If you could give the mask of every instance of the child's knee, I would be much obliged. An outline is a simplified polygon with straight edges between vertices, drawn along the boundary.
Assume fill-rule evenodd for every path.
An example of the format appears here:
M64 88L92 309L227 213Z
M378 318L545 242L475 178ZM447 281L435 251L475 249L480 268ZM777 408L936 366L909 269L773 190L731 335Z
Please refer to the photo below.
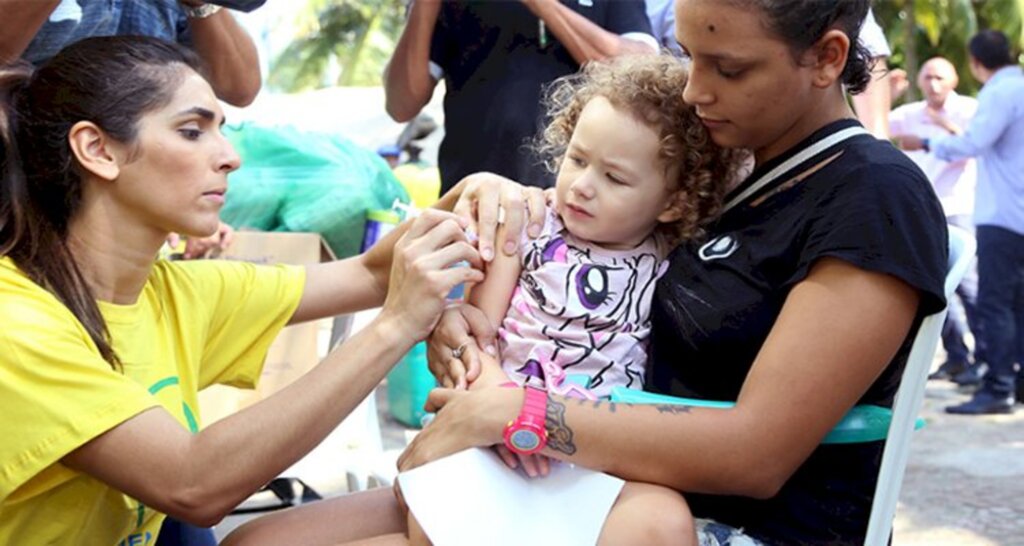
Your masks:
M601 544L640 544L682 546L696 545L695 525L686 501L679 493L664 487L630 482L625 485L607 520L601 535Z
M687 546L696 545L696 534L694 521L687 505L680 494L676 493L673 500L666 495L651 506L652 509L644 519L646 523L643 534L651 538L646 544L658 545Z

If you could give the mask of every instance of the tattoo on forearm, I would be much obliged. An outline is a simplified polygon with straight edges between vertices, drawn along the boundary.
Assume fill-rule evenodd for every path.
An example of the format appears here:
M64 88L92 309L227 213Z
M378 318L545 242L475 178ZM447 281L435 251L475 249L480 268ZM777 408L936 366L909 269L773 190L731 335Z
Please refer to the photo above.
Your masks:
M573 441L573 432L566 422L565 417L566 408L563 402L552 397L549 397L547 402L546 411L546 427L548 431L548 439L547 446L552 449L570 455L574 455L577 449Z
M691 412L692 407L687 405L667 404L659 404L655 406L659 413L678 414L687 414Z

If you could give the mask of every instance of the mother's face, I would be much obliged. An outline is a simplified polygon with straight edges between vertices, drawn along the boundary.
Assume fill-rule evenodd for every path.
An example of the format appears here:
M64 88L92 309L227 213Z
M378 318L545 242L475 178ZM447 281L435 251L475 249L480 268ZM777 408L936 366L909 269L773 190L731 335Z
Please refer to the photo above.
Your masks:
M683 95L685 101L695 106L715 142L725 147L753 149L759 161L773 157L793 144L785 137L798 131L799 121L814 101L811 68L797 63L786 43L769 32L762 19L763 15L755 6L745 10L740 6L718 0L676 0L676 38L691 59L691 74Z

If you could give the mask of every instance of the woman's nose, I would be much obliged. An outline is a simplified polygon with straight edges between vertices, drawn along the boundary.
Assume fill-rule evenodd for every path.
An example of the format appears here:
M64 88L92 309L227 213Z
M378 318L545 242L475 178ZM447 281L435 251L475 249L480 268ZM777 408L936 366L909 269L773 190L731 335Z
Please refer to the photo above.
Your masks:
M240 167L241 159L234 147L226 138L222 137L224 148L220 166L219 169L229 173L235 171Z
M702 82L700 77L694 67L693 63L691 63L691 71L683 90L682 97L683 101L691 105L706 105L711 102L712 96L708 89Z

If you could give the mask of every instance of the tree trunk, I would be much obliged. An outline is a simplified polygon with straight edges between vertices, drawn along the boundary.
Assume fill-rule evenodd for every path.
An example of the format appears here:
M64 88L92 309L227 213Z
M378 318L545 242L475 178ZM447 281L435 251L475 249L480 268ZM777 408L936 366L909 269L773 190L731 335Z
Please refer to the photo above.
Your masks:
M908 85L906 93L907 95L907 102L913 102L919 100L917 85L916 85L919 68L919 63L917 50L915 6L915 0L905 0L904 11L905 16L903 21L905 69L907 73Z

